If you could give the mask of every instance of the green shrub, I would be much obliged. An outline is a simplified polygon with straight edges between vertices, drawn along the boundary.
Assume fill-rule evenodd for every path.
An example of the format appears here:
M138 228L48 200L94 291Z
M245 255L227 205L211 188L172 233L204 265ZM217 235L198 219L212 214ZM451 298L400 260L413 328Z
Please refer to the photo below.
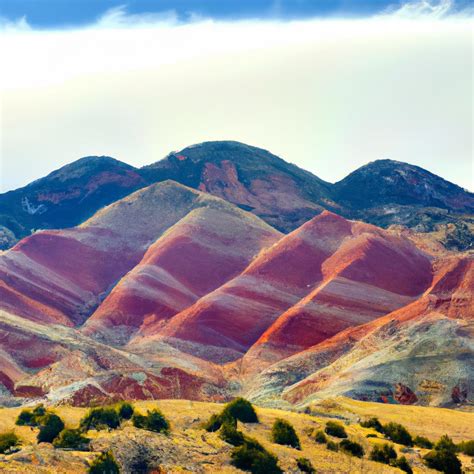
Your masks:
M133 425L137 428L144 429L150 431L168 434L170 427L168 422L159 409L155 409L151 411L148 411L146 416L139 414L134 414L132 418Z
M120 418L124 420L128 420L131 419L134 413L134 409L132 405L128 402L124 402L118 406L118 414Z
M337 422L330 421L326 423L326 425L325 432L329 435L340 438L347 438L348 436L343 425Z
M43 405L41 404L37 406L31 411L26 409L21 411L15 423L20 426L39 426L40 422L40 418L44 417L47 413L47 412Z
M360 423L361 426L365 428L371 428L381 433L383 432L383 428L381 423L380 422L377 417L373 417Z
M13 432L8 432L4 433L0 433L0 454L4 454L11 450L13 448L17 447L20 443L20 441L17 435Z
M371 433L369 434L368 435L367 433L366 438L377 438L379 437L375 434Z
M83 436L81 430L77 429L65 429L60 432L59 436L53 441L53 445L57 448L68 449L72 449L78 451L85 451L89 449L90 439Z
M258 418L254 408L250 402L242 398L237 398L227 404L222 413L223 418L229 416L244 423L258 423Z
M310 460L306 458L298 458L297 460L296 458L297 465L299 470L305 473L314 474L316 474L316 471L313 466Z
M230 444L234 446L240 446L244 444L245 438L241 432L237 430L235 424L231 423L230 421L226 420L222 425L220 429L219 435L221 439Z
M97 458L93 461L89 468L88 473L91 474L119 474L120 472L119 467L113 456L111 452L104 452Z
M84 416L80 422L80 427L83 431L87 431L91 429L101 430L104 429L117 429L120 425L120 419L116 410L110 407L101 407L99 408L93 408Z
M203 424L203 428L207 431L209 432L213 432L217 431L221 428L222 424L222 419L221 414L212 414L208 421Z
M141 429L145 429L146 421L146 416L136 413L132 416L132 422L134 427Z
M412 438L410 434L403 425L396 423L391 422L383 426L383 431L387 438L396 443L401 444L407 446L413 446L413 442Z
M49 413L44 416L40 418L40 430L37 436L37 442L43 442L52 443L64 428L64 424L60 417L52 413Z
M381 445L375 445L370 455L370 459L377 462L388 464L393 460L397 459L397 454L392 445L386 444Z
M33 414L30 410L22 410L18 416L16 421L16 425L21 426L37 426L36 420L34 415Z
M413 474L413 471L405 456L401 456L401 457L393 461L392 464L395 467L409 474Z
M156 409L151 410L147 412L147 419L146 423L145 428L150 431L162 433L169 433L170 426L168 422L160 410Z
M324 444L327 443L327 438L323 431L321 430L320 430L315 433L314 438L315 441L320 444Z
M424 456L424 460L427 466L433 469L443 472L447 474L462 474L461 463L457 457L452 451L435 449L431 451Z
M38 404L33 410L33 416L38 419L39 418L44 416L47 414L47 410L45 408L43 404Z
M292 425L286 421L282 419L277 419L274 423L272 429L271 437L273 442L278 444L290 446L297 449L301 449L300 442L298 437Z
M329 440L326 445L327 449L333 451L337 452L339 449L339 448L338 444L334 442Z
M277 458L262 447L257 441L250 438L246 438L244 444L233 449L231 456L231 464L240 469L251 472L253 474L281 474L283 471L279 468Z
M428 438L421 436L416 436L413 440L413 442L416 446L427 449L431 449L433 448L433 444Z
M470 456L474 456L474 440L470 440L468 441L464 441L458 444L458 450L463 453Z
M454 453L456 453L458 449L454 442L452 440L448 435L443 435L435 445L434 448L439 451L444 450Z
M363 448L359 443L351 441L347 439L343 439L339 444L340 449L346 453L360 458L363 457L364 453L364 449Z

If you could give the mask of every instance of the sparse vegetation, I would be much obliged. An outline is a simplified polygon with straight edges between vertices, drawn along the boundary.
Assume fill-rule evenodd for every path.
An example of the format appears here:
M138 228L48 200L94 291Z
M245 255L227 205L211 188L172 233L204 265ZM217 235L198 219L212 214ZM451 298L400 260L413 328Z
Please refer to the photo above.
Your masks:
M328 450L337 452L339 449L339 448L338 444L334 442L329 440L326 445L326 446Z
M365 428L371 428L381 433L383 433L383 429L382 425L378 419L379 418L373 417L372 417L360 423L361 426Z
M203 424L203 428L207 431L209 432L213 432L217 431L221 428L222 424L222 419L221 414L212 414L208 421Z
M314 435L314 441L320 444L324 444L328 441L326 436L322 430L318 430Z
M254 408L251 403L243 398L237 398L227 404L222 413L224 419L229 416L244 423L258 423L258 418Z
M433 448L433 444L428 438L421 436L416 436L413 440L414 444L419 447L427 449L431 449Z
M21 411L15 423L19 426L30 426L35 427L41 424L40 419L46 415L47 411L42 404L35 407L32 411L26 409Z
M397 458L397 454L395 450L392 445L386 443L382 445L375 445L370 455L370 459L374 461L382 463L389 464Z
M38 442L43 442L52 443L64 428L64 423L58 415L52 413L48 413L39 419L41 424L37 439Z
M236 398L225 406L221 413L211 415L208 421L203 424L203 428L210 432L214 432L219 430L224 422L232 423L236 426L237 420L246 423L258 423L258 417L251 403L242 398Z
M296 449L301 449L300 441L292 425L286 421L282 419L277 419L273 424L271 436L273 442L278 444L291 446Z
M5 433L1 433L0 436L0 454L4 454L8 452L19 445L20 444L20 440L17 435L13 432L7 432Z
M364 451L363 447L359 443L345 439L339 443L339 445L340 449L346 453L356 457L360 458L364 456Z
M235 424L228 420L226 420L221 426L219 435L221 439L230 444L234 446L240 446L244 443L245 439L244 435L239 431L236 428Z
M396 443L401 444L407 446L413 446L413 440L410 434L407 430L403 425L396 423L392 422L383 426L383 432L387 438Z
M128 402L124 402L119 405L118 410L118 414L121 420L127 420L131 419L134 413L134 409L132 405Z
M461 463L454 452L447 450L441 449L443 450L434 449L428 453L424 456L424 460L427 466L431 468L442 472L446 474L462 474Z
M448 435L443 435L435 445L435 449L439 451L443 451L443 450L455 453L459 450L458 449L454 442L452 440Z
M120 425L120 420L119 416L117 412L114 408L108 407L94 408L90 410L80 422L80 428L86 432L92 429L98 430L109 429L117 429Z
M348 436L343 425L337 422L332 421L328 421L326 424L325 432L329 435L340 438L347 438Z
M410 474L413 472L411 467L406 458L403 456L399 458L398 457L397 453L392 445L386 443L383 445L379 445L375 446L370 454L370 459L374 461L390 465Z
M458 444L458 450L463 453L470 456L474 456L474 440L470 440L468 441L464 441Z
M88 473L91 474L120 474L119 467L113 456L111 452L104 452L97 458L93 461L89 468Z
M281 474L283 471L279 468L277 458L266 450L263 446L254 439L246 437L243 445L234 448L231 455L231 463L236 467L245 471L249 471L253 474Z
M401 457L397 459L392 462L392 465L409 474L413 474L413 471L405 456L401 456Z
M74 450L81 451L87 451L89 448L90 439L89 439L82 434L81 430L77 429L65 429L60 432L59 436L53 441L53 445L57 448Z
M161 411L157 409L153 409L155 410L148 411L146 416L139 414L134 414L132 418L133 425L137 428L144 429L150 431L167 434L169 433L170 427L169 423L166 419Z
M305 473L314 474L316 474L316 471L313 466L310 460L306 458L300 458L296 459L297 466L299 470Z

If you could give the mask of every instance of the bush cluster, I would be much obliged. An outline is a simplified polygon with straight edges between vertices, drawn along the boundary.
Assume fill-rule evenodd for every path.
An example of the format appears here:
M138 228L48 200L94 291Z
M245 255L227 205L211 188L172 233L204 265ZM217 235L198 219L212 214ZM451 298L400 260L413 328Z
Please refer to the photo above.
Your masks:
M302 458L300 458L296 459L297 466L299 470L305 473L312 474L316 474L316 471L311 462L309 459L300 457Z
M258 423L258 417L252 404L243 398L236 398L225 406L221 413L212 415L207 422L203 423L203 428L210 432L218 431L225 422L232 423L236 426L237 420L246 423Z
M378 419L379 418L373 417L360 423L362 427L375 429L377 431L381 433L383 433L383 429L382 425Z
M461 463L456 455L458 448L452 440L447 435L443 435L440 439L434 446L433 450L429 452L424 456L424 460L427 466L433 469L449 474L461 474L462 472Z
M37 406L32 410L25 409L21 411L16 421L16 425L21 426L29 426L36 427L41 424L41 418L46 415L47 411L42 404Z
M160 410L154 409L155 410L148 411L147 415L135 414L133 415L132 420L133 425L137 428L144 429L150 431L167 434L169 433L170 427L169 423Z
M271 436L273 442L278 444L290 446L296 449L301 449L300 441L292 425L286 421L282 419L277 419L274 423L272 429Z
M219 435L221 439L234 446L231 455L231 464L240 469L251 472L253 474L280 474L283 472L278 465L278 459L264 448L258 441L245 435L240 431L237 430L237 420L246 423L258 423L258 417L251 403L242 398L236 398L225 406L221 413L212 415L208 421L202 427L210 432L214 432L219 431Z
M470 456L474 456L474 440L470 440L468 441L464 441L458 444L458 450L463 453Z
M461 463L457 457L455 453L445 450L440 450L434 449L428 453L424 456L424 460L427 466L431 468L442 472L448 474L462 474Z
M433 448L433 444L428 438L421 436L416 436L413 440L414 444L419 447L427 449L431 449Z
M52 443L61 432L65 426L63 422L60 417L52 413L48 413L40 418L40 427L39 432L37 438L38 442Z
M395 450L392 445L386 443L382 445L376 445L373 449L370 455L370 459L374 461L382 463L389 464L395 459L397 458L397 454Z
M91 464L88 471L89 474L119 474L120 472L119 467L113 456L111 452L104 452L97 457Z
M386 437L397 444L401 444L407 446L413 446L413 440L411 435L403 425L397 423L391 422L383 426L383 432Z
M32 410L22 410L16 420L16 424L20 426L24 426L39 427L39 432L37 436L37 442L43 442L52 443L64 428L64 424L60 417L49 411L42 405L38 405Z
M244 436L244 440L243 444L234 448L231 454L231 464L239 469L250 472L253 474L282 474L282 471L278 465L278 459L264 448L260 443L254 439Z
M118 407L118 414L119 418L123 420L127 420L131 419L134 413L134 408L131 404L127 402L122 402Z
M13 432L8 432L0 434L0 454L4 454L9 452L20 444L20 440L17 435Z
M331 451L337 452L339 449L339 445L336 443L330 440L328 440L326 444L327 449Z
M120 418L118 414L117 410L112 407L100 407L90 409L88 413L81 419L80 424L80 429L86 432L87 431L93 429L97 430L110 429L115 429L119 427L121 422Z
M56 448L76 450L77 451L87 451L89 448L90 439L84 436L83 435L80 429L63 429L60 433L58 437L54 440L53 444Z
M340 423L332 421L327 421L325 431L328 435L340 438L347 438L348 436L343 425Z
M323 431L319 430L314 435L314 439L317 443L321 444L325 444L328 441L326 436Z
M405 456L401 456L401 457L397 459L392 462L392 466L396 467L405 472L409 474L410 474L414 473L408 461Z
M239 446L243 444L245 440L244 434L236 429L236 424L228 420L225 420L221 427L219 434L221 439L230 444L234 446Z
M410 474L413 472L411 467L406 458L403 456L399 458L398 457L397 453L392 445L385 443L387 444L382 445L378 445L374 447L370 455L370 459L374 461L387 464L400 469Z
M358 443L347 439L343 439L339 444L339 448L346 453L356 457L362 458L364 455L364 450L362 446Z

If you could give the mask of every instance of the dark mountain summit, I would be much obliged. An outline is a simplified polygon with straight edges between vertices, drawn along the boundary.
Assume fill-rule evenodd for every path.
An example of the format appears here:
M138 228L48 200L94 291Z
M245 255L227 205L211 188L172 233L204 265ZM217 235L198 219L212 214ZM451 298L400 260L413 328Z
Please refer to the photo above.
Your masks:
M325 209L352 219L363 220L383 227L398 224L413 228L419 232L440 232L439 240L447 247L460 250L471 248L473 244L472 231L474 227L474 195L451 183L419 167L391 160L379 160L361 167L336 184L329 183L265 150L234 141L216 141L200 143L170 154L162 160L145 167L138 169L109 157L85 157L57 170L25 187L0 195L0 249L10 247L19 239L39 228L63 228L79 224L103 207L147 185L169 179L222 198L258 216L277 229L284 232L292 231Z
M379 160L370 163L356 170L335 185L335 199L344 207L348 209L346 216L375 224L384 227L397 224L411 228L418 232L438 232L437 239L446 247L455 250L464 250L474 248L474 195L460 187L441 178L428 171L416 166L392 160Z
M416 166L401 162L386 159L372 162L356 170L334 185L336 192L337 199L352 209L364 209L386 205L413 205L429 207L435 207L470 212L474 212L474 195L466 191L460 187L441 178L428 171Z
M100 208L113 202L127 195L146 184L136 168L112 158L103 156L92 156L82 158L59 169L42 178L35 181L24 187L0 195L0 248L10 246L17 239L30 234L33 230L41 228L62 228L69 227L79 224L92 215ZM4 239L2 246L2 226Z
M142 169L144 176L151 182L166 179L172 179L181 183L218 196L254 213L265 220L279 230L286 232L291 231L326 208L338 211L338 206L331 198L331 184L300 168L287 162L265 150L233 141L203 142L177 152L172 153L162 160Z

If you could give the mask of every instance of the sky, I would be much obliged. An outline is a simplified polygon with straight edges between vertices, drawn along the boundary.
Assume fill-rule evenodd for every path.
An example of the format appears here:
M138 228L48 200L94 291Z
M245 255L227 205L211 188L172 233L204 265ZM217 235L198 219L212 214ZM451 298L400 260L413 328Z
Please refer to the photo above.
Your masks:
M207 140L237 140L266 149L332 183L371 160L389 158L418 165L468 189L474 190L472 127L473 93L472 71L473 12L468 2L447 0L395 2L386 1L244 0L173 0L132 0L124 4L108 0L0 0L0 90L0 192L14 189L82 156L109 155L138 167L159 160L172 151Z

